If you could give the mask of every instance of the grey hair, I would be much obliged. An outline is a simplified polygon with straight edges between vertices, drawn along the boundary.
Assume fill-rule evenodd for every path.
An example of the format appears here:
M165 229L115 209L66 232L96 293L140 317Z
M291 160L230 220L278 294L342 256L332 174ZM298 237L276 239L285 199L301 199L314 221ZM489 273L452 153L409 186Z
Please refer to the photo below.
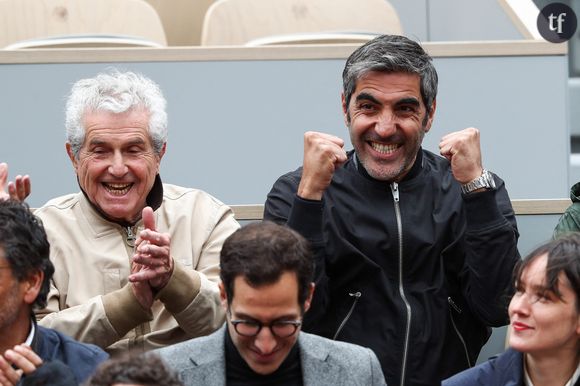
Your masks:
M77 159L85 137L85 130L83 125L84 113L94 111L106 111L118 114L141 108L149 112L149 133L155 153L160 154L164 144L167 140L167 122L166 101L158 85L150 79L140 74L132 72L122 72L115 69L108 73L101 73L93 78L81 79L74 84L68 97L66 105L66 114L65 123L67 140L71 146L73 154Z
M343 72L343 89L347 111L351 97L356 88L357 81L368 72L375 71L391 73L402 72L420 75L420 89L423 102L427 110L427 115L430 115L437 92L438 77L431 58L418 43L400 35L383 35L377 37L360 47L350 55L346 62Z

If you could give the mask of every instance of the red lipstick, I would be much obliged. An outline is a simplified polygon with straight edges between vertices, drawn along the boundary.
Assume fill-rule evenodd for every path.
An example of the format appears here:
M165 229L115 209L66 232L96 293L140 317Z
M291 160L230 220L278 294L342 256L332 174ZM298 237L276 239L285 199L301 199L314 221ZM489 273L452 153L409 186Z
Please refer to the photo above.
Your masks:
M514 322L513 321L512 326L515 331L523 331L528 329L532 329L532 327L520 322Z

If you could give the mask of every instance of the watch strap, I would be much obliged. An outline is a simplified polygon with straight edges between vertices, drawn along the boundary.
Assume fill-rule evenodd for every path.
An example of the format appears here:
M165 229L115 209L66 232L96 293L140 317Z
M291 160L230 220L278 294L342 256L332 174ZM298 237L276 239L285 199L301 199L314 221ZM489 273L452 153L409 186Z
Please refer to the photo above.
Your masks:
M474 191L482 188L489 189L495 189L496 187L494 178L491 172L485 169L483 169L482 175L479 177L467 183L462 185L461 188L463 194L468 194Z

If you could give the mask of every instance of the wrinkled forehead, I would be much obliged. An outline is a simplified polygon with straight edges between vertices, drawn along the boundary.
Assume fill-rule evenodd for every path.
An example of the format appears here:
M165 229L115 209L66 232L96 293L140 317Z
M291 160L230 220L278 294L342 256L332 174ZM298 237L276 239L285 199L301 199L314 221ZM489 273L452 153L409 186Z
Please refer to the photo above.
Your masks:
M102 104L98 106L93 106L89 105L85 107L82 111L81 116L82 121L89 115L95 115L118 116L125 116L130 115L135 113L140 115L144 115L150 118L152 112L147 107L141 104L132 105L127 108L115 108L106 104Z

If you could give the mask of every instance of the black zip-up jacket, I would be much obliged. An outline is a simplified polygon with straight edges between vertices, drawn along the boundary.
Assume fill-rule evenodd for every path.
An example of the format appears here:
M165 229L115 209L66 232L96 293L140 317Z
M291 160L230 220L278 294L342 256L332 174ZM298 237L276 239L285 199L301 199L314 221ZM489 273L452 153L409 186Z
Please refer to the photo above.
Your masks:
M497 189L463 195L446 159L421 149L411 170L399 184L373 180L358 163L353 151L348 153L348 161L336 171L321 201L304 200L296 195L302 168L279 177L267 197L264 219L287 224L305 236L311 243L315 254L316 288L311 309L305 314L304 331L372 348L379 357L388 385L438 385L442 379L474 365L481 348L489 337L490 327L508 324L507 305L512 292L512 270L519 257L517 246L518 233L514 213L503 181L494 175Z

